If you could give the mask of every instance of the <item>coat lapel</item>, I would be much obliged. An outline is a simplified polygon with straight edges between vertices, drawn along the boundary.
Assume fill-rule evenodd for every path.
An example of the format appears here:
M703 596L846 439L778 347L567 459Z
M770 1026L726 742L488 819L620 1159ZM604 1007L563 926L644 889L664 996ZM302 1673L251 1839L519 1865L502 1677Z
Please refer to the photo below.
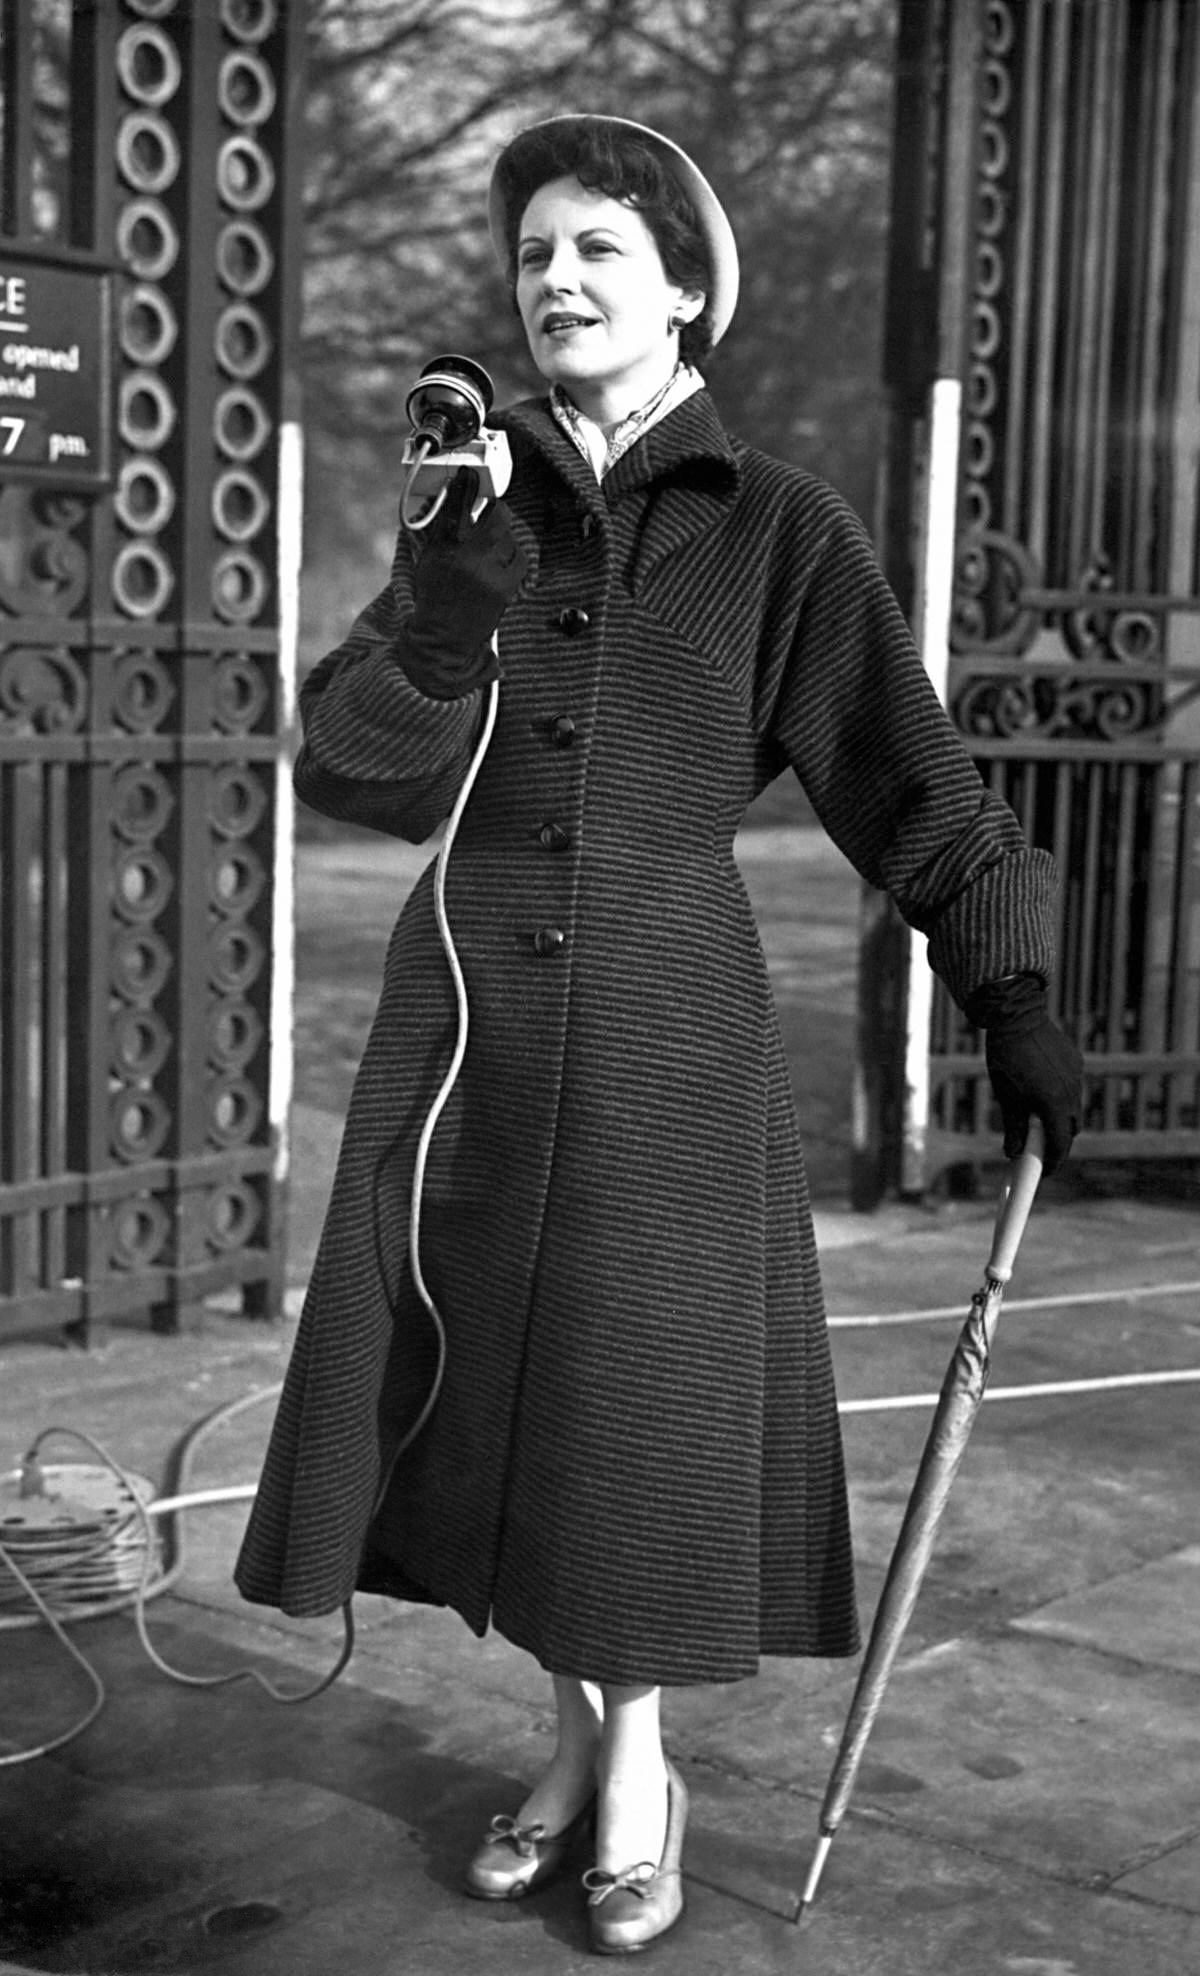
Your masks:
M626 497L643 497L646 504L632 570L633 593L640 594L654 568L667 557L708 535L730 510L736 498L740 477L738 462L706 390L690 398L642 436L605 476L603 490L610 509Z
M514 452L523 444L533 448L558 483L558 496L603 520L624 497L640 497L645 507L631 577L636 594L659 561L708 534L734 505L741 476L737 458L707 390L696 393L646 432L598 483L592 470L560 428L545 400L526 400L505 411L496 422L514 437Z

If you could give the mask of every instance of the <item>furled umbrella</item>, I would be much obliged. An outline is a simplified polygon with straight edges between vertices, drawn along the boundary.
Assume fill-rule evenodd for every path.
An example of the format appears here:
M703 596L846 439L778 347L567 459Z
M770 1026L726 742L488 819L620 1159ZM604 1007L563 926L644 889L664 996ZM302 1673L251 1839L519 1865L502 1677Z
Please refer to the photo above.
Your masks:
M1002 1299L1041 1176L1043 1143L1040 1121L1032 1121L1025 1149L1009 1167L1001 1198L983 1285L975 1294L948 1367L881 1595L838 1752L821 1806L818 1840L796 1917L802 1917L815 1896L828 1853L849 1802L859 1766L931 1554L939 1522L987 1384L991 1351Z

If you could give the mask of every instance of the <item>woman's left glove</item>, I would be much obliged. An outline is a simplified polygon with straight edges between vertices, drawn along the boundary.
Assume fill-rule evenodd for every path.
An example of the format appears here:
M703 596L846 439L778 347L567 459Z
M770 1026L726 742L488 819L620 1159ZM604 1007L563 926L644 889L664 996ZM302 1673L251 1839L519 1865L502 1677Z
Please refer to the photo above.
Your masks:
M989 1078L1003 1116L1005 1157L1012 1159L1024 1148L1031 1116L1041 1119L1045 1135L1044 1171L1049 1175L1064 1163L1082 1116L1082 1058L1074 1044L1049 1017L1046 985L1039 975L1020 974L980 986L967 1000L963 1009L972 1024L985 1030L985 1057Z

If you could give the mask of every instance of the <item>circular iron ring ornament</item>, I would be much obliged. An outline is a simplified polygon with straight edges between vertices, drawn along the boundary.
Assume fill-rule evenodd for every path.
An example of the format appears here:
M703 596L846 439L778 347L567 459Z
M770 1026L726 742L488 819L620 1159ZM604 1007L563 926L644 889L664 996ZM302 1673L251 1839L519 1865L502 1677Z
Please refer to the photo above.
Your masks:
M135 844L124 848L114 857L112 897L115 908L122 918L131 923L144 924L155 920L165 907L173 888L173 875L163 855L153 846Z
M1003 233L1008 219L1008 204L1005 194L992 181L983 181L979 187L976 212L977 230L986 240L993 240Z
M122 918L133 923L149 923L158 917L170 897L174 881L170 868L162 854L152 846L135 844L120 851L114 860L113 879L113 904Z
M114 941L111 952L111 978L114 989L128 1001L137 1004L151 1003L162 990L171 974L173 962L170 950L160 934L150 926L125 929Z
M240 381L247 381L257 376L267 364L272 350L272 338L260 313L245 302L236 302L227 306L218 318L215 334L215 354L219 364L226 374Z
M125 544L114 559L112 574L112 591L115 602L127 616L143 620L155 617L166 605L174 588L174 574L168 559L158 545L150 541L138 540Z
M109 1108L110 1142L118 1157L128 1162L143 1161L155 1157L165 1143L171 1129L171 1114L160 1094L150 1088L127 1087L113 1095Z
M222 1251L231 1251L245 1246L254 1232L261 1217L259 1198L245 1181L237 1181L213 1189L206 1204L207 1238L212 1246Z
M224 837L231 839L247 837L258 826L267 810L267 793L262 783L250 768L241 764L228 763L214 771L209 786L207 812L211 827Z
M262 941L253 927L226 921L211 932L208 941L209 981L220 994L241 996L261 974L265 963L266 952Z
M232 38L246 43L257 44L266 39L275 27L278 13L277 0L220 0L220 20Z
M219 1145L227 1148L243 1144L251 1138L260 1120L263 1108L261 1095L246 1077L234 1074L215 1079L208 1093L209 1137Z
M960 491L964 531L973 538L988 531L992 517L992 504L988 491L977 483L965 481Z
M276 100L276 88L271 72L260 56L244 49L227 54L220 65L217 91L220 108L229 123L245 129L264 122L272 115Z
M244 734L252 731L270 704L270 689L261 667L250 654L237 653L222 657L214 668L212 691L213 718L217 726L226 734Z
M275 171L270 157L256 139L244 133L239 133L225 140L218 151L216 172L218 193L226 205L239 213L257 211L268 203L275 188Z
M138 277L147 282L160 282L176 264L180 250L180 235L168 212L157 200L139 195L123 207L116 222L117 247L120 258Z
M208 877L210 902L220 911L227 914L245 915L251 911L262 895L267 883L266 869L255 851L248 844L231 844L217 846L210 860Z
M244 1070L255 1054L263 1034L263 1021L251 1004L244 1000L230 998L214 1003L210 1011L207 1023L210 1061L219 1069Z
M13 647L0 655L0 733L64 734L77 731L85 722L88 700L86 675L67 649Z
M124 1200L110 1214L108 1224L110 1261L115 1268L131 1270L149 1267L158 1259L170 1230L170 1218L161 1201L152 1195L141 1195Z
M219 277L230 292L240 296L250 296L260 293L268 284L274 272L275 262L272 247L263 229L254 220L239 218L226 221L218 234L215 251L215 259Z
M1011 107L1012 99L1012 87L1010 73L1003 63L993 57L984 61L982 72L982 112L986 117L1000 118L1006 115Z
M973 479L984 480L990 472L994 461L994 442L990 428L980 419L967 420L964 436L964 469Z
M121 34L116 46L116 65L118 76L128 97L143 105L159 108L175 95L182 77L182 64L174 43L161 28L132 25ZM133 9L148 16L154 10L144 6Z
M260 533L270 517L269 498L257 478L244 467L230 467L220 473L212 486L211 511L215 530L227 541L243 543L251 540Z
M110 801L111 820L115 828L130 841L141 843L149 842L163 830L174 809L175 797L170 785L159 770L143 762L130 764L118 770L113 778Z
M261 614L266 602L268 591L267 577L263 566L257 558L244 549L230 549L222 554L213 565L211 592L215 614L227 623L250 624Z
M127 184L137 193L155 195L166 191L177 179L181 165L181 153L178 140L172 128L153 111L131 113L122 119L116 134L116 155L119 168Z
M165 718L174 700L175 689L170 672L152 653L128 652L119 657L113 667L112 708L114 723L127 732L141 734L153 732Z
M160 364L172 353L178 337L178 322L171 303L160 290L146 283L138 283L124 292L120 301L118 334L122 352L134 365L152 367Z
M148 454L127 459L121 466L114 503L118 518L129 532L156 534L166 526L174 511L176 499L174 484L159 461Z
M140 452L153 452L162 447L170 436L176 421L176 407L171 393L159 377L150 370L136 370L121 379L119 390L118 425L120 436L128 447Z
M114 1017L111 1030L111 1065L116 1074L128 1081L153 1078L163 1067L170 1053L172 1038L167 1025L157 1011L147 1008L124 1008Z
M1006 0L988 0L984 20L984 46L989 54L1002 57L1010 53L1014 44L1015 30L1012 15Z
M965 397L967 411L973 417L980 419L988 418L995 409L997 400L997 386L994 372L985 364L978 362L971 364L968 374Z
M261 451L271 433L271 421L262 403L255 393L242 386L230 386L220 393L215 406L213 417L214 435L218 448L226 458L239 463L249 462Z

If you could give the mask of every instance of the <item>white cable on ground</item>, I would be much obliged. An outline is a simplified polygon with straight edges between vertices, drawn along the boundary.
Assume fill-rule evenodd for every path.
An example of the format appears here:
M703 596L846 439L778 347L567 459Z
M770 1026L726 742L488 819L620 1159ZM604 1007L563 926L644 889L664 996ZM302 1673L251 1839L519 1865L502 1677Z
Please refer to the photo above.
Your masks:
M1145 1284L1086 1292L1053 1293L1031 1298L1004 1300L1005 1316L1050 1307L1060 1308L1185 1295L1200 1295L1200 1280L1163 1284ZM963 1304L904 1311L885 1314L847 1314L830 1316L827 1321L831 1329L850 1328L883 1328L916 1324L963 1317Z
M1001 1387L988 1387L983 1396L984 1402L1022 1400L1079 1394L1200 1382L1200 1367L1196 1367ZM838 1414L857 1414L934 1407L939 1399L937 1391L838 1402Z

